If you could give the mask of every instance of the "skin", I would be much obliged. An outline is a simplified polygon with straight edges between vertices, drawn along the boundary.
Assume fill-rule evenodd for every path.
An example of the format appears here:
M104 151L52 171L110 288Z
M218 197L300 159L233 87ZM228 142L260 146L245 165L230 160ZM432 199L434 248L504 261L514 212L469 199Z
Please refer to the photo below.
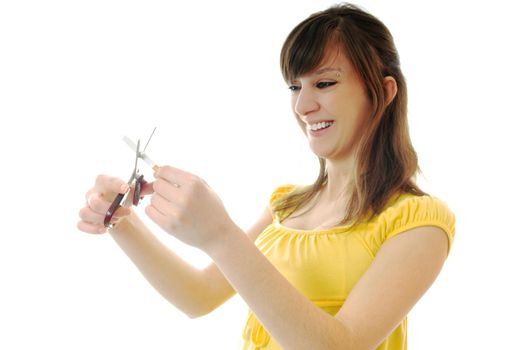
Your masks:
M355 157L353 151L356 145L361 127L371 112L371 105L364 84L351 63L337 47L331 47L319 67L310 73L298 78L291 83L292 96L291 101L293 112L298 123L308 140L312 152L318 156L326 159L328 174L328 183L320 195L320 203L338 203L348 201L342 195L350 180L355 161ZM334 124L323 137L312 137L307 130L307 125L315 120L336 120ZM397 85L393 77L389 76L384 78L383 82L388 102L392 101L397 92ZM321 70L326 70L320 74L316 72Z
M200 249L210 256L214 263L203 271L196 271L161 244L129 209L123 208L118 214L112 236L156 289L176 306L193 318L209 312L237 292L243 298L262 324L284 349L373 349L387 337L404 318L437 277L447 256L448 241L444 231L436 227L418 227L397 235L384 243L370 267L350 293L343 306L334 317L321 310L303 295L281 275L253 243L260 231L272 222L270 209L266 208L253 227L246 234L231 220L220 199L204 180L193 174L171 166L163 166L155 174L155 181L145 187L145 194L151 194L150 203L145 209L147 216L166 232L185 243ZM311 72L292 83L301 88L292 92L293 112L303 130L310 118L336 120L331 137L312 139L307 135L312 152L327 159L329 182L318 204L322 206L339 198L341 190L349 178L349 164L354 161L353 152L354 142L370 106L349 60L329 50L327 58L316 70L328 66L341 69L338 78L334 70L321 76ZM103 232L102 219L114 194L124 189L122 180L100 176L86 197L86 205L80 212L79 229L91 233ZM395 96L397 89L394 78L388 77L383 81L389 101ZM316 84L322 81L339 81L334 85L323 88Z

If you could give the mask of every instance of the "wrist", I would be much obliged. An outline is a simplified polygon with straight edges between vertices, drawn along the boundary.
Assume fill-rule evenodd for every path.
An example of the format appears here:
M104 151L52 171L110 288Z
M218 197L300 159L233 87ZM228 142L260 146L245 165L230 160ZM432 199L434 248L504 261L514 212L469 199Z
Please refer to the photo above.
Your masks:
M139 220L136 213L135 213L132 209L130 214L122 218L110 227L108 229L108 233L112 234L120 234L128 232L136 226L137 226L137 220Z
M240 228L233 222L229 221L230 222L217 230L221 234L217 234L215 239L208 241L201 249L214 260L214 258L227 254L232 254L233 249L235 242L241 238L246 237L245 232Z

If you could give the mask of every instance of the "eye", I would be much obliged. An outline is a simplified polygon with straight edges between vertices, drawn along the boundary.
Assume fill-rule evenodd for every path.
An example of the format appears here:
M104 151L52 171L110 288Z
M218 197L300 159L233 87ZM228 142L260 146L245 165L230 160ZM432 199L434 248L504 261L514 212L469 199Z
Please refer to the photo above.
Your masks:
M293 92L300 90L300 87L295 85L292 85L288 87L289 90Z
M333 82L327 81L325 82L320 82L316 84L316 87L321 89L329 87L336 84L336 82Z

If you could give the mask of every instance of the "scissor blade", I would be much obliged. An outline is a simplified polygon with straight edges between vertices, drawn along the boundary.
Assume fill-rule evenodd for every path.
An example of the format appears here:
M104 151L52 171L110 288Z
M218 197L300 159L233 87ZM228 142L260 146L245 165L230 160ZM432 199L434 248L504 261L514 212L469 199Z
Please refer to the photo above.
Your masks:
M157 165L155 163L146 153L142 152L140 152L139 158L140 158L148 165L155 170L157 169ZM125 136L124 135L123 140L135 153L137 149L137 147L136 143L132 141L129 137Z

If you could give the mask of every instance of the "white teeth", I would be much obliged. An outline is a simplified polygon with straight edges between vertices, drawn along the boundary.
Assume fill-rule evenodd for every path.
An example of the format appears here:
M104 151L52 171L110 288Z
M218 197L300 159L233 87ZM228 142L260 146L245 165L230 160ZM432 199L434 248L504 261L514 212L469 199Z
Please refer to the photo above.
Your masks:
M315 124L309 125L309 129L313 131L319 130L320 129L325 128L333 124L335 122L320 122Z

